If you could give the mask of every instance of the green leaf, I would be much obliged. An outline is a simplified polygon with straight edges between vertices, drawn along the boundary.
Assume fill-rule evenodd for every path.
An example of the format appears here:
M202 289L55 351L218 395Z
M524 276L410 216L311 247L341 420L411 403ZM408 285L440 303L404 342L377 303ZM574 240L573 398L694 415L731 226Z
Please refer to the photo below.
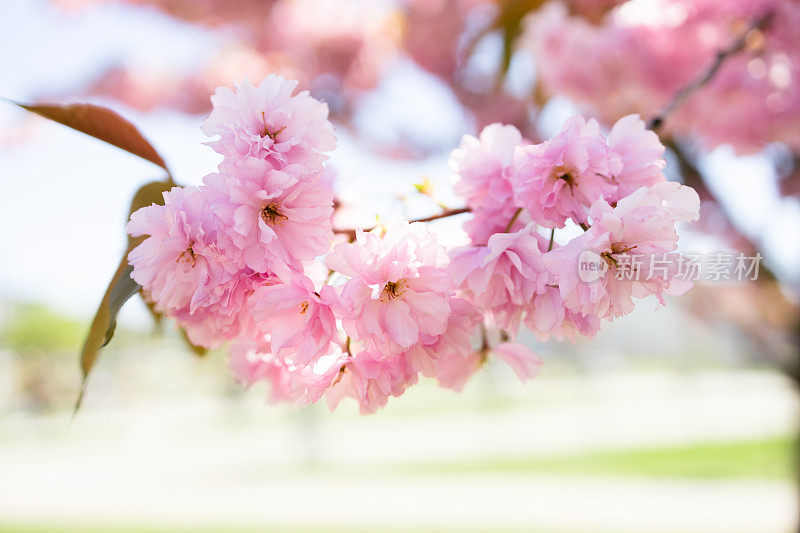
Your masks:
M492 32L499 31L503 40L502 59L497 81L498 85L503 82L508 71L515 48L515 43L522 33L524 20L527 15L539 9L545 4L546 0L499 0L494 20L472 39L466 50L465 58L472 56L479 41Z
M495 28L501 30L503 38L503 51L501 71L501 76L505 77L509 69L515 46L516 41L522 33L523 27L523 21L528 14L539 9L544 4L544 0L506 0L503 4L494 23Z
M116 318L123 305L142 288L131 278L132 269L127 260L128 253L145 238L137 237L128 239L128 246L106 291L90 327L81 352L80 360L83 377L80 393L75 406L76 413L80 406L88 377L99 355L100 349L108 344L113 336L116 324ZM155 181L144 185L136 193L130 207L130 213L148 205L155 204L163 205L163 192L169 190L172 186L171 181Z
M63 105L53 104L37 104L27 105L11 101L15 104L27 110L108 143L157 165L169 172L167 165L155 149L144 137L133 124L109 108L87 103L79 103Z

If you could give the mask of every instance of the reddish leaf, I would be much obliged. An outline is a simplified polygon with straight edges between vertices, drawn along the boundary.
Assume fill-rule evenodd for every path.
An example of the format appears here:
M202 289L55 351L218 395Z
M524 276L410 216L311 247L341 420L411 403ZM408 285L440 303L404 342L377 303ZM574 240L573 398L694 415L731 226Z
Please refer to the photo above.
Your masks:
M80 357L83 381L75 409L79 408L82 400L88 376L96 361L100 351L112 338L115 330L117 314L125 303L142 288L131 278L132 267L128 265L127 256L130 251L142 241L145 237L139 237L128 241L128 248L123 256L102 300L90 327ZM168 190L174 185L169 181L157 181L146 184L139 189L135 195L130 208L130 213L154 203L163 205L163 192Z
M64 105L50 104L43 104L27 105L13 102L17 105L27 110L113 145L132 154L136 155L161 167L169 173L165 162L155 149L142 135L134 125L111 109L87 103L81 103Z

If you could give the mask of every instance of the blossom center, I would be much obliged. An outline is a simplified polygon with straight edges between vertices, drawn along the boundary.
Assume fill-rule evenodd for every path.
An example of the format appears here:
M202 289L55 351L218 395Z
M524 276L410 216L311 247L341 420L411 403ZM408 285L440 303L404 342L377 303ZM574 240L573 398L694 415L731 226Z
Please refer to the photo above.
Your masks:
M387 282L382 291L381 296L385 296L387 300L391 300L402 297L403 291L405 287L404 280L401 279L396 282Z
M604 252L600 254L601 256L606 262L610 267L616 267L618 264L618 260L613 256L616 254L623 254L628 252L636 248L636 245L629 246L622 243L617 242L615 243L611 243L610 250Z
M305 314L307 311L309 306L309 302L307 301L303 301L300 305L300 314Z
M556 167L553 171L556 181L563 180L572 190L577 184L574 175L572 171L566 168L562 167Z
M262 128L259 134L261 138L269 137L272 141L277 142L277 135L286 129L286 126L283 127L271 133L268 126L266 123L265 112L261 111L262 121Z
M176 262L181 263L187 263L191 262L191 268L195 268L197 259L193 247L194 243L190 243L186 250L180 254Z
M284 220L288 220L288 217L280 212L278 205L273 203L268 203L262 207L261 213L261 217L263 221L267 224L272 225L280 224L280 222Z

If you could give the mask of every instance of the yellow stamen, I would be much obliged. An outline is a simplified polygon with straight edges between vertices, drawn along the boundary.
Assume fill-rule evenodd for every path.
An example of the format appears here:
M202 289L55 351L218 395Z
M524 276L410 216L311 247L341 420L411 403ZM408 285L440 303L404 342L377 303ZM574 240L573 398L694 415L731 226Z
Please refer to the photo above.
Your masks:
M270 225L280 224L280 221L285 220L289 220L287 216L280 213L279 208L276 204L271 203L265 205L262 209L261 213L261 217L264 222Z

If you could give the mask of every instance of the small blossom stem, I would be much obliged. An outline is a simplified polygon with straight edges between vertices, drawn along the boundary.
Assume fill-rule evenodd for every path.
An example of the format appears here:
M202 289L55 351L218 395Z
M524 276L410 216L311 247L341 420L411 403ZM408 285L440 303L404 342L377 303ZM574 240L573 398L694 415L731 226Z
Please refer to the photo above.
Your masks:
M344 346L344 350L348 355L352 356L351 349L351 339L348 335L347 337Z
M555 228L554 227L551 231L550 239L549 240L548 251L550 251L553 249L554 243Z
M774 15L771 11L752 21L745 31L727 47L718 50L711 64L697 77L691 81L678 91L662 110L662 111L648 122L648 129L657 130L661 128L666 120L688 97L711 81L728 58L737 54L746 48L749 35L753 32L762 29L768 25Z
M587 230L591 227L585 223L579 223L579 226L585 231L589 231Z
M505 229L505 233L509 233L514 223L522 212L523 208L519 207L521 208L518 208L513 216L508 223Z
M428 222L461 214L471 212L470 208L464 206L463 208L447 209L438 214L416 219L409 220L409 222ZM351 241L355 239L356 231L358 230L349 228L347 229L344 228L340 229L334 229L334 233L348 235ZM362 229L366 232L373 230L375 227Z
M487 332L486 325L482 322L480 326L481 337L482 341L481 346L479 352L481 356L480 363L482 366L488 359L488 355L490 348Z

